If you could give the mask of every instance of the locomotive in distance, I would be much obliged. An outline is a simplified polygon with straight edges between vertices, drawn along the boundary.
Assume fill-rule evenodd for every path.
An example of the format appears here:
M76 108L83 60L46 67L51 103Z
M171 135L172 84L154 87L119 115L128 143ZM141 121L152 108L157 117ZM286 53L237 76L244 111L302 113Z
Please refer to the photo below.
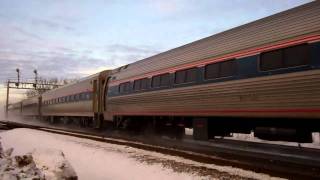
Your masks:
M84 125L89 125L100 128L110 121L116 128L127 128L142 131L146 129L151 129L155 132L168 134L180 138L184 133L186 128L193 128L193 135L195 139L206 140L219 136L228 136L233 133L252 133L261 139L306 142L312 141L312 132L319 132L320 126L320 1L315 1L253 22L252 22L159 54L112 70L106 70L71 84L46 92L39 96L27 99L10 106L8 114L19 114L25 116L33 116L54 121L60 120L69 121L76 121Z

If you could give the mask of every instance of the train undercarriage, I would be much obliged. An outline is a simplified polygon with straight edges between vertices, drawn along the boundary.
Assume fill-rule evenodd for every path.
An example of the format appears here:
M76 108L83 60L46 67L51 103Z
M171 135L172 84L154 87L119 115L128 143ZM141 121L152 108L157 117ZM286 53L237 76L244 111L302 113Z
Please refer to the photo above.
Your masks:
M99 128L113 128L113 129L129 131L146 135L159 135L179 139L183 138L186 133L186 129L192 129L194 139L203 141L216 138L231 137L236 133L247 134L252 134L257 138L272 141L283 141L305 143L310 143L313 141L312 136L312 132L320 132L320 123L315 119L300 119L258 118L245 118L223 117L187 117L153 116L115 116L113 121L103 121ZM97 128L97 122L91 117L66 117L49 116L41 118L52 123L59 123L68 124L72 123L84 128Z
M311 133L320 131L320 123L315 119L302 119L256 118L246 118L224 117L164 117L166 116L158 117L123 116L123 117L115 117L116 126L119 128L125 128L133 130L154 132L158 134L165 134L177 138L181 138L185 133L185 128L193 129L193 137L197 140L206 140L213 139L217 137L231 137L234 133L249 134L253 133L254 136L260 139L274 141L287 141L305 143L310 143L313 141Z

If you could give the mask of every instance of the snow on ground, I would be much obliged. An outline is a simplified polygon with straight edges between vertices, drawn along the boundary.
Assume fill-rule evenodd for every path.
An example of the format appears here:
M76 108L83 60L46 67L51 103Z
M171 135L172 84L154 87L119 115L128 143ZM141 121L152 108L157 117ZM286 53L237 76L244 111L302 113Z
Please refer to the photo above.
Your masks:
M29 179L48 180L55 180L66 179L73 180L77 179L77 175L71 166L65 158L63 153L57 150L43 151L36 150L31 153L29 153L22 155L18 155L12 156L13 148L10 148L4 151L0 142L0 179L5 180Z
M77 177L76 173L73 168L65 157L64 153L60 150L53 149L49 148L51 149L35 149L31 154L36 165L41 171L44 175L46 179L56 180L63 179L74 179Z
M256 179L278 179L265 174L261 174L236 168L224 166L219 166L211 164L204 164L181 158L124 146L104 143L91 140L49 133L35 130L25 129L16 129L0 133L1 140L4 148L8 148L13 147L15 155L23 154L34 151L34 149L57 149L62 150L65 156L78 175L79 179L122 179L171 179L247 179L251 178ZM55 161L49 158L48 161Z
M320 149L320 133L316 132L312 133L312 135L313 143L299 143L295 142L277 141L272 141L264 140L254 137L254 133L252 132L249 134L234 133L233 132L232 137L223 137L225 139L227 139L242 140L254 142L259 142L271 144L285 145L290 146L297 146L311 148Z

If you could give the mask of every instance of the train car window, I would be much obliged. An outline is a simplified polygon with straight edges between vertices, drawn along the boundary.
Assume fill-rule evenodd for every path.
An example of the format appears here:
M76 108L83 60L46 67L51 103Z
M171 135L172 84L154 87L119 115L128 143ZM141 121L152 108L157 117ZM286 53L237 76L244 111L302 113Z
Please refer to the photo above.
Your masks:
M219 63L214 63L212 64L206 65L205 68L205 79L212 79L219 78L220 71L220 67Z
M198 68L189 68L191 69L181 70L176 72L175 75L175 83L178 84L190 82L194 82L196 81L197 69Z
M130 82L126 82L128 83L125 83L125 90L124 88L125 92L129 92L130 88Z
M142 81L140 80L135 80L134 83L134 90L137 91L141 89L141 85Z
M310 60L310 48L308 44L301 44L303 45L299 45L286 48L282 49L275 50L267 52L261 54L260 59L260 69L263 71L273 70L283 68L299 66L308 64Z
M130 82L124 82L126 83L121 83L119 86L119 92L122 93L129 92L130 88Z
M85 93L81 93L80 96L80 100L85 100Z
M185 82L195 82L196 81L196 77L197 73L195 72L197 72L197 68L192 68L187 70L186 71L186 77Z
M232 76L236 74L236 65L235 60L229 60L227 61L221 62L220 65L220 77L225 77Z
M144 90L148 88L148 78L143 78L145 79L141 79L141 89Z
M140 90L147 89L148 85L148 78L144 78L144 79L135 80L134 83L134 90L136 91Z
M156 75L158 76L153 76L152 79L152 86L153 88L160 87L161 75Z
M186 72L186 70L179 70L181 71L177 71L175 74L175 82L176 84L180 84L185 82Z
M90 92L86 93L86 100L90 100L91 98L90 97L90 93L88 93Z
M124 84L119 84L119 91L120 93L124 92Z
M309 64L310 58L310 52L309 45L307 44L303 44L301 45L295 46L284 49L283 56L284 54L284 66L287 67L291 67L305 65Z
M170 78L170 77L169 73L165 73L167 74L162 74L160 77L160 85L161 87L165 87L169 86Z
M79 94L75 94L74 96L74 100L77 101L79 100Z
M282 50L273 50L275 51L266 52L261 54L260 59L260 68L262 71L266 71L271 70L278 69L283 67L283 54Z

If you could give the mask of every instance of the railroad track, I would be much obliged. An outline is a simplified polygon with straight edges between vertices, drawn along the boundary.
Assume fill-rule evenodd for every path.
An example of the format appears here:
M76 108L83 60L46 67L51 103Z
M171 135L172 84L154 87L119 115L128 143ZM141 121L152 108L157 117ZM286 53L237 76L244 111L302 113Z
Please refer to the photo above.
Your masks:
M285 178L294 179L320 179L320 149L304 148L281 145L242 141L219 139L208 142L194 141L191 139L178 140L166 139L159 137L154 137L147 138L140 136L132 136L111 132L90 130L90 132L86 132L78 130L74 130L33 125L7 121L0 121L0 128L3 129L26 128L35 129L52 133L60 134L83 138L120 145L124 145L137 148L181 157L199 162L212 164L232 166Z

